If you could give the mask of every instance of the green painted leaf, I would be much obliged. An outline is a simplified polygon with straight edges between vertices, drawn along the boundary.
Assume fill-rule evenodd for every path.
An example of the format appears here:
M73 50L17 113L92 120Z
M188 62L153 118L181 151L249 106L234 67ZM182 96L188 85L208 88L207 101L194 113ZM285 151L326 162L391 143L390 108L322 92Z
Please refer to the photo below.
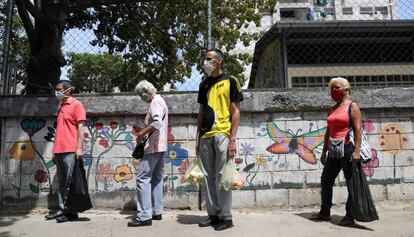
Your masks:
M46 165L46 166L48 169L56 165L55 164L53 161L54 160L51 160L47 162Z
M127 141L129 141L133 140L133 137L129 134L127 134L125 137L126 142Z
M37 193L39 192L38 187L30 183L29 185L32 192Z
M248 165L243 169L244 172L248 172L250 170L255 167L255 163L252 163Z

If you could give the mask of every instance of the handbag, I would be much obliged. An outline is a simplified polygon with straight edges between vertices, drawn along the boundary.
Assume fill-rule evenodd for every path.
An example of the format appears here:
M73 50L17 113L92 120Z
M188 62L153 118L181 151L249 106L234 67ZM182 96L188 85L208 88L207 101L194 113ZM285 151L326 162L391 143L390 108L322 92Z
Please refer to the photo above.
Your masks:
M132 156L134 159L138 159L138 160L142 159L142 158L144 155L144 151L145 145L147 141L152 133L152 131L147 138L141 143L136 145L132 154Z
M372 158L372 154L370 145L369 145L367 137L365 131L361 125L361 135L362 135L360 152L361 160L362 163L368 163ZM354 102L351 102L349 106L348 112L349 118L349 140L355 147L354 136L354 132L352 126L351 115L352 103Z

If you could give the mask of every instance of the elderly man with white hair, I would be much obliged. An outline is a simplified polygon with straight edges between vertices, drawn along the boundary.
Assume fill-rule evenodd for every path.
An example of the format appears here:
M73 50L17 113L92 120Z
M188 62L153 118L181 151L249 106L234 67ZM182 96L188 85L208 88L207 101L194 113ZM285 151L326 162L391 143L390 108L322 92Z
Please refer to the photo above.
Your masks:
M137 205L137 216L131 221L127 223L129 227L147 226L152 225L152 220L161 220L163 211L163 169L164 165L163 160L164 154L167 149L168 123L168 108L164 100L160 95L156 94L157 90L149 81L141 80L136 87L135 90L144 102L150 103L144 122L144 126L137 134L137 144L142 143L145 137L146 142L144 151L144 155L138 166L137 181L138 202Z

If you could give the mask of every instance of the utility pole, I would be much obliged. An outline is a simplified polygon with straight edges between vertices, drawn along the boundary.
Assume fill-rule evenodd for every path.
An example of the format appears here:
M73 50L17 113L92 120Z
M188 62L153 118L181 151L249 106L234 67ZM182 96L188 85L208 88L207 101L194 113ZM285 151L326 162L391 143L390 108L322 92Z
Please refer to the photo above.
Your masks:
M9 67L10 45L10 38L12 26L13 10L13 0L8 0L7 5L6 17L5 26L5 30L3 42L3 46L2 65L1 75L0 86L0 95L5 95L9 93L8 83L9 77L7 76L11 73L8 72Z
M212 1L210 0L208 0L207 13L207 49L212 48L214 47L214 43L211 34L211 15Z

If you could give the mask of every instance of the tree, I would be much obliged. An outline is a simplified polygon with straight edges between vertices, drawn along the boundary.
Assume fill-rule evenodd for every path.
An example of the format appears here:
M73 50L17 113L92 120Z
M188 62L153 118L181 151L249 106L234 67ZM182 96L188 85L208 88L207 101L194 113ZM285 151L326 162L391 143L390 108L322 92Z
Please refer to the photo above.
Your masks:
M93 29L98 38L92 44L108 47L110 54L127 51L124 58L129 65L136 65L146 70L138 70L132 77L137 78L145 78L152 82L159 88L166 82L182 81L185 76L190 76L192 65L199 64L201 47L203 47L206 24L206 10L207 0L199 0L187 1L181 0L159 1L115 0L34 0L33 4L30 0L15 0L30 43L30 56L27 67L28 80L27 93L32 94L46 92L49 83L55 83L60 78L60 69L66 62L61 50L62 35L65 29L77 28L88 29ZM247 45L253 40L258 38L258 34L240 33L240 29L247 26L248 21L259 24L260 16L256 9L276 2L269 0L244 0L236 1L228 0L224 1L214 0L212 12L213 18L213 37L228 51L234 48L237 40L241 40ZM252 59L247 55L228 55L228 67L233 69L232 74L240 74L244 65Z
M127 69L121 56L106 53L104 54L90 54L84 53L80 54L74 53L69 53L70 58L69 62L71 66L68 77L74 83L76 92L90 92L101 93L112 92L114 87L122 87L122 84L125 80L127 74L125 70Z
M9 62L16 73L16 83L23 81L26 73L25 66L27 64L29 52L29 47L28 40L25 34L23 25L21 19L17 16L17 12L14 12L13 15L11 31L10 38L10 53ZM1 38L0 47L0 52L3 52L3 39L4 39L7 5L7 1L0 2L0 40Z

